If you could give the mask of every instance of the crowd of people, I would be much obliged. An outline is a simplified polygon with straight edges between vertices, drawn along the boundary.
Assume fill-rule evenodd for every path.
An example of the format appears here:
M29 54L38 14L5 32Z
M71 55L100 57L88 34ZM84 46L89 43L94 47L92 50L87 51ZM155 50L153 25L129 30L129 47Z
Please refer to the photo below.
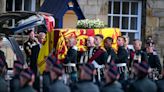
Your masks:
M38 70L37 61L37 57L40 49L44 43L45 38L46 36L44 32L40 32L37 39L33 30L29 31L28 30L29 38L24 44L24 49L26 54L27 60L26 60L29 67L24 70L23 65L20 61L14 61L13 72L14 70L14 75L10 81L10 92L70 92L164 92L164 86L162 85L164 82L163 77L164 79L164 73L162 70L162 66L158 55L155 47L155 43L150 36L147 40L143 50L142 42L138 39L134 39L132 45L133 43L133 48L128 48L129 42L129 38L126 36L118 36L117 41L118 49L116 50L112 47L113 39L110 37L106 37L105 40L102 34L98 34L93 37L92 36L88 37L86 42L87 50L82 52L80 52L76 46L76 38L72 37L68 39L67 44L68 50L64 61L61 62L56 58L55 51L45 58L46 62L46 66L45 70L42 75L39 74ZM6 72L7 68L6 64L5 57L2 51L0 51L0 92L8 92L7 85L4 76ZM43 77L42 81L39 80L41 75ZM72 70L67 72L66 69ZM76 64L74 66L68 64ZM42 87L39 85L42 84Z

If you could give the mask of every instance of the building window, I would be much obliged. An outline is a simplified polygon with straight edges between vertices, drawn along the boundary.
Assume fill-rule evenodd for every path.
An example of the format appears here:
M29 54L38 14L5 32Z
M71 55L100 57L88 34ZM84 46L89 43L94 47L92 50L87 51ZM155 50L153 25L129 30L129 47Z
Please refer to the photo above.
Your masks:
M6 0L6 11L35 11L36 1L37 0ZM15 23L16 20L12 19L14 20L9 21L9 26L12 26L13 27Z
M109 1L108 10L108 27L120 28L123 35L125 35L129 36L131 40L130 39L130 43L133 39L141 39L141 20L142 2L137 0L130 1L128 0L111 0Z

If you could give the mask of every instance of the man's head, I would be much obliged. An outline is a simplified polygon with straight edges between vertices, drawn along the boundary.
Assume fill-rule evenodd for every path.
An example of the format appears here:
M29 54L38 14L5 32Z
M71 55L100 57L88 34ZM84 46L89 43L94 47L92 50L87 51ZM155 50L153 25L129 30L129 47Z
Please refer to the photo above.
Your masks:
M134 49L137 50L141 50L142 42L140 40L136 39L133 41L133 43Z
M106 68L104 72L104 76L106 80L107 84L108 83L114 82L114 81L119 79L119 73L116 65L108 65L110 66Z
M87 47L94 47L95 46L94 41L94 37L90 36L89 36L87 40Z
M146 52L149 53L153 53L154 51L154 43L148 42L150 43L146 43Z
M25 33L27 36L28 34L30 39L34 39L35 37L34 29L33 28L25 30Z
M52 69L51 67L50 74L51 80L58 79L61 75L62 77L63 72L64 72L63 68L61 64L54 63Z
M24 85L28 85L30 82L32 78L33 72L28 68L26 69L25 69L21 72L20 77L20 84L22 88Z
M134 71L133 71L136 76L140 77L144 77L148 75L149 71L149 66L147 62L141 61L143 62L138 63L134 63L133 67Z
M68 47L72 47L76 45L77 41L76 42L76 38L72 37L68 39L67 45Z
M95 68L93 64L84 64L79 66L80 70L79 68L80 72L80 76L79 74L80 80L92 80L92 78L95 73Z
M125 35L122 36L125 38L125 42L124 44L126 47L129 43L129 37Z
M117 45L120 46L124 46L124 45L126 41L126 39L122 36L118 36L117 39Z
M103 35L99 34L98 34L96 35L95 35L94 39L94 43L96 46L96 47L100 46L102 41L103 41Z
M14 65L13 69L14 75L19 75L23 68L23 66L22 62L21 62L17 60L18 61L14 61Z
M112 47L113 39L111 37L107 37L104 41L104 44L105 48Z
M46 34L44 32L40 32L38 35L38 40L40 44L44 44L46 39Z

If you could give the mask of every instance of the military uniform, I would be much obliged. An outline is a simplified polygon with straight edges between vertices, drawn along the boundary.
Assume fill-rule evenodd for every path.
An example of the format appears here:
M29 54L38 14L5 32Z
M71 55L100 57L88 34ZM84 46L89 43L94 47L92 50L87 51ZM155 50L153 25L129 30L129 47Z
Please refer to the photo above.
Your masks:
M77 47L74 46L74 47L69 48L65 59L64 63L77 63Z
M128 59L128 53L125 48L124 46L120 46L118 49L117 54L117 58L116 63L127 63Z
M148 62L151 68L155 68L158 69L159 73L161 73L161 69L162 69L161 65L160 60L156 52L152 53L149 53L147 54L148 58Z
M18 90L17 92L35 92L35 91L31 86L27 85L23 87Z
M87 63L90 57L91 58L92 57L94 49L94 47L88 47L87 51L83 52L81 56L80 57L80 63Z
M117 59L117 56L114 50L112 47L106 48L108 54L108 58L110 58L110 63L111 61L115 61ZM107 61L107 62L109 62ZM108 60L108 59L107 59Z
M164 79L160 79L162 80L159 80L156 82L158 90L157 92L164 92L164 84L163 86L164 82Z
M49 86L49 88L48 92L70 92L70 91L69 87L66 86L62 80L53 80L52 84Z
M30 58L32 54L32 47L38 44L37 43L37 42L33 40L32 40L29 38L24 44L24 50L26 54L27 61L28 65L30 62Z
M96 61L99 65L106 64L107 63L107 59L108 55L105 49L106 48L100 47L98 49L96 48L93 49L93 52L92 56L89 60L89 62L91 62Z
M86 80L82 80L84 81L80 81L71 87L71 92L99 92L99 89L97 85L95 85L92 81Z
M51 81L50 77L50 73L48 72L43 72L43 92L47 92L49 86Z
M7 92L7 84L3 77L1 75L0 77L0 92Z
M143 51L142 50L134 51L131 50L130 53L130 65L131 65L135 62L142 62L140 61L148 62L147 54Z
M101 90L101 92L123 92L121 85L119 82L115 82L113 83L109 84L111 83L105 85Z
M149 79L145 77L146 78L140 78L135 81L133 81L135 82L131 84L129 89L128 92L157 92L157 87L155 83Z
M14 76L10 82L10 92L17 92L20 87L19 76L20 75L15 75L17 76Z

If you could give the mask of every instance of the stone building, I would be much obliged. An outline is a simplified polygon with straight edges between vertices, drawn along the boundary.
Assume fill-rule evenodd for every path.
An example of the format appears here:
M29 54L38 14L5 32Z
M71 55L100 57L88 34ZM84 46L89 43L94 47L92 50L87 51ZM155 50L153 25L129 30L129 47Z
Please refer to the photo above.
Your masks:
M164 49L163 51L164 45L164 40L163 42L164 36L163 37L164 31L164 0L78 0L80 6L83 12L85 17L91 19L99 18L99 19L104 21L108 27L118 27L121 29L122 33L129 36L131 40L132 39L135 38L140 39L144 42L147 36L152 36L155 41L158 52L162 58L164 54Z

